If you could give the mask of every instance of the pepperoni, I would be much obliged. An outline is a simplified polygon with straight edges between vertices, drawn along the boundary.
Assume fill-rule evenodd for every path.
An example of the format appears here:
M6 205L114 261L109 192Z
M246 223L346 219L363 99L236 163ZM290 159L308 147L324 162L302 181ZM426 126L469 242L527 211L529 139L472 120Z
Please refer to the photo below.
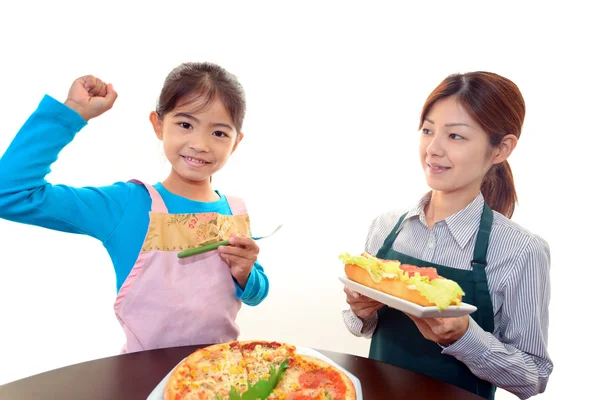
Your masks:
M294 357L293 356L289 358L288 359L288 368L291 368L297 365L298 364L298 360Z
M320 387L331 387L335 393L345 393L345 385L340 377L338 372L334 371L320 370L306 372L300 375L299 380L301 387L313 389Z
M242 347L243 350L247 350L251 351L254 350L257 345L259 345L273 349L277 349L277 348L281 347L281 344L277 342L269 342L267 343L258 341L256 342L252 342L244 344Z

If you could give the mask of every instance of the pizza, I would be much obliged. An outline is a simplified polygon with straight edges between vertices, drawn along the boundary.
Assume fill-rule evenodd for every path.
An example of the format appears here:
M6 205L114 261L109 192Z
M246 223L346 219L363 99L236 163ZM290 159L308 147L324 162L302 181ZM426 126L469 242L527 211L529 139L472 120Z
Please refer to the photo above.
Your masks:
M263 341L234 341L229 343L218 344L199 349L184 359L169 375L164 392L164 400L250 400L265 399L306 400L310 399L333 400L356 400L356 393L353 383L344 372L320 359L298 353L295 346L283 343Z

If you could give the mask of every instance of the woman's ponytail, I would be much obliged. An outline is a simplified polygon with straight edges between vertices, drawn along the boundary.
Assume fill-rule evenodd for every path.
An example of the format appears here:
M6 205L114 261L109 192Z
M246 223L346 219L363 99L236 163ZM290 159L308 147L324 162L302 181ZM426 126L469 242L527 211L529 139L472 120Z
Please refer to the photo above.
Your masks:
M495 165L489 170L482 183L481 191L486 202L492 209L506 216L507 218L511 218L517 202L517 196L511 169L507 161L504 161L503 163Z

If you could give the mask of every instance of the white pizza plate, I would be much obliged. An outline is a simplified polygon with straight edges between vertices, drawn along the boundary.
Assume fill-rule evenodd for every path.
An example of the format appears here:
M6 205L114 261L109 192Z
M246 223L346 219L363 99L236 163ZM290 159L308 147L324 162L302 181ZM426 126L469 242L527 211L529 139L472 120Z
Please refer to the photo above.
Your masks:
M470 314L476 311L478 307L462 302L460 306L450 306L443 310L439 310L436 306L429 306L425 307L382 292L363 285L344 277L339 276L339 280L352 290L382 303L390 307L421 318L443 318L458 317Z
M361 383L359 379L342 367L334 362L330 359L319 352L310 348L296 347L296 353L311 356L322 360L339 369L345 373L353 383L356 391L356 400L363 400ZM163 400L164 395L163 394L168 378L177 366L176 366L166 375L150 394L146 400Z

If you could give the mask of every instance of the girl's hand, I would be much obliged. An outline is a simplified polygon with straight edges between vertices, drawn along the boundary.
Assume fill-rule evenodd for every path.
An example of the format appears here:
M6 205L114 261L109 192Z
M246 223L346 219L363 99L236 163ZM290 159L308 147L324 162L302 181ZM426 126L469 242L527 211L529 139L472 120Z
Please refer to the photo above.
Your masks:
M229 246L220 246L218 250L221 257L230 267L232 276L234 277L240 287L244 289L251 271L257 259L259 248L255 241L249 237L232 234L229 240Z
M416 324L419 330L426 339L430 340L442 345L451 345L463 336L469 327L469 319L468 315L455 318L420 318L407 314L410 319Z
M70 89L66 100L64 104L71 108L80 114L83 119L87 121L102 114L111 108L116 100L117 94L110 83L108 85L98 78L91 75L87 75L79 78L74 81Z
M353 312L361 319L366 320L373 316L377 310L384 306L383 304L366 296L353 291L345 286L344 291L346 294L346 300L350 307Z

